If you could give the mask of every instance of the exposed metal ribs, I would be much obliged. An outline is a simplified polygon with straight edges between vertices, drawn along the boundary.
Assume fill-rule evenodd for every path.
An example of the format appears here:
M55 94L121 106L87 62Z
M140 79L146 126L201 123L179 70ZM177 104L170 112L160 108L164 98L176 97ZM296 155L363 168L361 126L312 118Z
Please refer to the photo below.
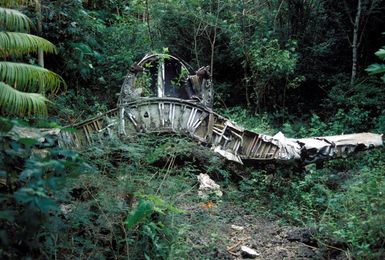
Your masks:
M118 120L118 109L114 109L95 117L87 120L80 123L69 126L60 131L59 140L59 145L63 147L72 148L79 148L96 143L97 142L101 142L103 138L107 137L111 137L116 130L118 123L117 118Z
M230 160L241 163L245 160L259 162L277 161L282 162L298 162L304 164L345 157L358 151L365 150L383 145L382 136L368 133L337 136L300 139L288 139L281 132L274 136L263 135L246 130L204 106L185 100L174 98L144 98L131 102L125 103L118 108L73 126L77 131L62 131L59 140L60 146L78 148L100 142L113 136L128 135L133 135L139 132L164 132L184 134L210 147L219 154Z

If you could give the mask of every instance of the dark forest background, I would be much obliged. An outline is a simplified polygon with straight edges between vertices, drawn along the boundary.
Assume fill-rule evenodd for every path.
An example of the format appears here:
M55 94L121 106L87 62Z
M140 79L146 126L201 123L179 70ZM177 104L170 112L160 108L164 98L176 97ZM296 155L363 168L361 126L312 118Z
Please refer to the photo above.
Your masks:
M247 128L260 133L271 134L281 131L289 137L336 135L361 132L385 133L385 0L69 0L47 1L0 0L0 5L17 9L31 18L35 25L30 32L54 43L59 52L42 56L31 53L27 42L22 49L9 50L3 46L8 25L5 17L12 15L0 8L0 54L6 62L16 60L35 65L40 64L64 78L67 87L46 95L50 100L46 117L17 115L6 110L13 105L2 102L6 91L13 94L18 82L7 86L6 66L0 67L0 124L0 259L7 259L189 259L216 259L230 257L226 250L230 237L222 230L238 216L250 216L253 221L262 218L266 220L274 219L283 226L292 225L313 231L306 247L313 252L310 256L296 255L302 259L385 259L385 154L382 148L352 158L324 163L322 168L311 165L304 168L274 165L251 167L236 165L220 160L209 150L181 137L144 135L123 141L116 140L78 152L56 147L55 140L45 137L44 145L30 138L17 138L8 132L13 126L56 127L76 123L116 107L117 94L131 65L138 61L147 53L156 52L173 54L187 62L195 69L211 65L215 93L214 110ZM196 176L200 173L207 173L222 187L225 196L202 201L196 194Z
M370 77L366 70L369 65L382 62L374 53L382 47L385 41L383 33L385 6L383 1L342 1L303 1L299 0L277 1L149 1L43 1L43 36L57 45L60 50L58 56L46 58L47 67L59 72L66 79L71 93L76 93L87 99L87 106L104 106L111 108L115 106L116 96L129 67L147 53L154 51L162 52L167 48L168 52L183 59L196 69L204 65L212 65L217 108L240 106L253 113L268 113L276 124L301 120L306 122L315 114L326 122L337 117L346 123L346 132L377 128L383 132L384 84L380 77ZM80 99L78 104L85 104Z

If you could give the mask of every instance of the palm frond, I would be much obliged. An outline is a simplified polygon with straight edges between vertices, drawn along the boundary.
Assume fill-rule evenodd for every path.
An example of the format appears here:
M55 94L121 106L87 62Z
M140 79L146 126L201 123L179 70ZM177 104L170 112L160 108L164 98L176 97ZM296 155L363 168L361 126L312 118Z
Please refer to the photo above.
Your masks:
M53 92L51 93L56 94L60 87L66 88L66 85L62 77L55 73L46 69L41 67L28 64L21 63L7 62L0 62L0 81L4 82L9 85L13 86L17 89L21 91L44 93L48 91Z
M1 111L7 114L25 115L35 114L47 115L47 108L46 103L49 102L44 96L36 93L27 93L19 91L4 83L0 81L0 107Z
M12 32L0 32L0 56L19 55L32 52L36 52L40 49L48 53L55 53L57 52L55 47L52 43L45 39L38 36L32 35L26 33Z
M34 0L0 0L0 6L9 7L16 7L20 6L33 4Z
M13 31L28 32L32 23L30 19L25 15L18 11L17 10L0 7L0 29L2 30Z

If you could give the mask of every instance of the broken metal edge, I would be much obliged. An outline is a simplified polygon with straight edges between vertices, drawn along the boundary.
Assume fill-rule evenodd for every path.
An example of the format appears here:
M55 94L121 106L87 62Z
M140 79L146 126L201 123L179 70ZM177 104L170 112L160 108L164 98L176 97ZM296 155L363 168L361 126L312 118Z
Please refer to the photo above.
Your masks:
M145 132L180 134L195 139L200 143L204 143L209 146L217 153L229 160L243 164L243 162L262 163L292 163L305 165L333 159L344 158L363 150L368 150L375 147L379 147L384 145L384 135L369 133L352 134L332 136L294 139L292 138L287 138L280 132L274 136L260 134L247 130L226 118L213 111L209 108L193 101L170 97L146 97L134 101L126 102L111 110L105 113L76 124L68 126L80 129L82 127L89 145L93 143L90 136L90 130L88 126L95 121L102 120L109 115L116 117L114 123L108 125L101 130L104 130L111 126L119 125L121 122L117 119L122 116L118 113L119 109L136 109L149 105L160 104L185 105L197 109L207 114L210 118L214 116L222 123L224 127L222 135L229 129L229 136L235 138L240 138L240 144L231 150L226 149L222 149L221 145L212 140L203 141L192 132L186 132L186 129L159 127L162 129L144 129ZM263 149L257 154L259 147L258 142L262 142ZM270 151L274 147L272 155L265 151L265 148ZM209 124L205 128L210 129ZM248 141L242 140L247 137ZM82 145L76 145L77 148ZM223 137L219 136L219 140Z

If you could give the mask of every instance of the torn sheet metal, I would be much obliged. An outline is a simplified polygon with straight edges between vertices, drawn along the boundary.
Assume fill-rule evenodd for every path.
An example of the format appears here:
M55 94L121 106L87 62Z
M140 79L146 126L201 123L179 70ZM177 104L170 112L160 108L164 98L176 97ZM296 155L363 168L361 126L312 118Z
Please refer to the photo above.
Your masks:
M257 162L292 162L300 164L316 163L321 161L347 157L352 154L373 148L383 146L382 135L366 133L335 136L295 139L286 137L280 132L273 136L261 134L246 130L228 119L212 111L213 91L209 66L203 67L192 73L192 69L183 61L171 55L161 54L149 54L131 67L121 89L117 108L94 118L72 126L79 130L75 132L62 132L59 136L59 142L60 146L77 148L97 142L101 142L106 138L113 136L129 136L138 133L146 133L157 132L182 134L210 147L215 152L228 160L241 163L247 160Z
M321 161L347 157L352 154L383 145L382 135L366 133L324 137L305 138L299 139L288 138L280 132L273 136L265 135L248 131L204 106L185 100L174 98L164 98L151 98L141 99L127 103L119 108L120 112L115 110L76 126L79 131L75 134L64 135L60 143L66 142L70 146L75 143L88 144L101 141L108 132L108 136L133 135L139 132L149 133L151 132L174 133L188 136L200 143L207 145L215 152L228 160L243 164L245 160L257 162L290 162L302 164L316 163Z
M368 133L361 133L359 134L351 134L335 136L317 137L313 138L295 139L290 139L296 142L302 146L302 160L309 163L339 158L345 158L349 156L358 152L368 150L377 147L383 146L383 136L378 134Z

